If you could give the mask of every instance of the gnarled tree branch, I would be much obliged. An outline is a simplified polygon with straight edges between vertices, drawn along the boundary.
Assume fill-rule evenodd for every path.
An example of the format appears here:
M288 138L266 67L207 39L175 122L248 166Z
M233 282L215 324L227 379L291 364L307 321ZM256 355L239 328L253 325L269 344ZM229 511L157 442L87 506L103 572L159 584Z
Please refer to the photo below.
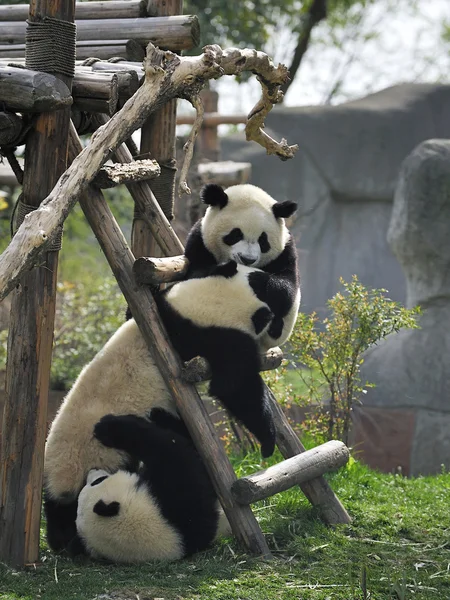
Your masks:
M206 46L202 55L182 57L170 52L164 52L149 43L147 50L147 57L144 63L146 74L145 81L131 99L103 126L94 133L89 144L60 178L55 187L39 208L27 216L7 248L0 257L0 301L19 282L22 273L33 266L38 256L48 245L56 230L62 223L81 194L93 180L112 152L130 137L134 130L140 127L151 114L172 98L194 98L207 81L225 75L235 75L243 71L251 71L257 75L263 88L263 96L267 95L263 108L255 107L248 122L256 123L255 131L247 134L248 139L256 139L282 158L289 158L295 150L283 142L279 144L273 140L268 140L262 130L262 115L268 113L269 103L279 101L279 88L287 77L287 69L282 65L275 67L266 54L250 50L229 49L224 51L218 46Z

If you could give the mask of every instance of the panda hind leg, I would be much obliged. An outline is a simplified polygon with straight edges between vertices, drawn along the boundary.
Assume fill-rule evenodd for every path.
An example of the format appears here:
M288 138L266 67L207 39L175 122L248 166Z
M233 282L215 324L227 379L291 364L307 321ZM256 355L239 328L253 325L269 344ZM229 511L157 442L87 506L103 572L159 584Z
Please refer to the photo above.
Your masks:
M213 342L208 346L208 355L204 356L210 363L212 374L209 390L210 394L218 399L250 432L254 434L260 443L262 456L267 457L273 454L275 447L275 427L270 402L262 379L259 373L260 362L257 344L251 337L239 331L223 329L220 333L216 332L212 338Z
M46 519L46 535L48 544L51 549L56 552L60 552L67 549L77 534L76 526L77 506L77 499L66 504L57 501L51 498L44 488L44 511Z

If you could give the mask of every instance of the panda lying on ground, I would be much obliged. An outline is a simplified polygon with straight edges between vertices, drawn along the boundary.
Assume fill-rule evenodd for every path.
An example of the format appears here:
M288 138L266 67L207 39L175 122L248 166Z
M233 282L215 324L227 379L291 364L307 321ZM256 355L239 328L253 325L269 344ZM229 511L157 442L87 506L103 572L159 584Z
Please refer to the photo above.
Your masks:
M275 444L275 431L270 407L259 372L259 353L262 348L283 342L290 333L298 309L299 293L295 246L283 220L295 210L294 203L277 203L261 189L248 185L234 186L224 191L219 186L209 185L203 191L203 199L209 206L203 219L193 228L186 245L186 254L190 262L188 281L178 283L155 297L172 343L185 361L199 354L209 361L213 374L209 390L260 440L263 457L272 454ZM92 434L95 425L105 414L145 416L153 408L160 407L177 417L174 402L133 319L121 327L80 374L64 401L51 427L46 447L44 474L44 504L47 521L47 539L52 550L63 550L76 535L77 498L91 469L102 469L112 473L120 469L136 470L135 461L123 451L102 445ZM212 289L210 300L192 302L195 286L206 285ZM226 308L219 303L224 287L230 283Z
M176 419L161 409L154 409L150 415L151 423L146 419L132 415L121 416L105 415L95 426L94 435L98 441L107 446L123 451L138 461L143 461L139 472L133 473L121 470L111 475L105 471L90 471L86 485L79 495L76 525L80 541L90 556L120 562L143 562L151 560L175 560L205 549L219 536L229 533L229 526L200 457L191 442L177 430Z

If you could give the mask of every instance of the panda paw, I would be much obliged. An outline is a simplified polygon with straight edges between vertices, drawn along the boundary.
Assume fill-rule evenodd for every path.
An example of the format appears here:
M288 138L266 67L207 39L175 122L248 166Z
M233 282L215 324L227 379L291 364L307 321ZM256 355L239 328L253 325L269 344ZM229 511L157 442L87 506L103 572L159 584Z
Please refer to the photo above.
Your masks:
M110 414L101 418L94 428L94 437L105 446L109 447L120 448L122 445L121 441L126 433L124 430L123 421L123 417Z
M270 279L270 275L263 271L253 271L248 276L248 280L249 284L253 290L258 299L262 301L267 303L268 291L268 284Z
M226 278L230 278L237 274L237 264L235 260L230 260L227 262L219 265L214 268L211 275L216 276L222 276Z

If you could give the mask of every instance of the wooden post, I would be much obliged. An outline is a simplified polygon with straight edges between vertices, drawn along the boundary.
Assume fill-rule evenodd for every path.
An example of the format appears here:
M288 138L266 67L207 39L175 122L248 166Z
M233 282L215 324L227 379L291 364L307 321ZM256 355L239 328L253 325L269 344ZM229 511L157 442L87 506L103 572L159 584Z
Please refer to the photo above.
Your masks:
M134 257L100 190L90 186L89 191L80 198L80 204L102 248L142 334L147 343L150 354L155 361L176 403L178 409L192 437L209 473L216 491L236 536L248 551L266 558L271 556L267 544L258 524L249 506L240 506L231 496L231 487L236 478L235 474L206 410L194 386L186 383L182 379L182 364L170 345L167 334L162 324L152 296L149 289L136 285L132 271ZM72 126L70 141L70 157L76 156L81 150L81 144L75 131Z
M13 293L6 379L6 398L3 419L0 484L0 560L14 566L21 566L38 560L44 447L45 443L48 393L53 333L58 252L48 251L40 265L25 275ZM23 188L25 204L36 207L47 196L66 167L67 151L67 135L70 119L70 107L56 112L41 113L27 139ZM46 16L73 23L76 0L31 0L29 21L37 21ZM70 88L71 77L55 74Z
M164 165L175 167L176 116L177 100L175 99L168 102L158 111L149 117L141 129L140 157L156 159L164 170ZM144 220L139 218L139 211L133 221L132 236L132 250L135 257L148 256L158 257L163 255ZM183 14L183 0L148 0L147 13L154 16L171 16ZM161 206L161 198L158 185L149 184ZM172 216L168 210L163 207L166 217L170 220Z
M199 151L202 159L206 159L214 162L219 160L220 149L217 124L203 123L199 138ZM204 106L205 113L218 113L218 92L208 89L203 89L200 95Z

